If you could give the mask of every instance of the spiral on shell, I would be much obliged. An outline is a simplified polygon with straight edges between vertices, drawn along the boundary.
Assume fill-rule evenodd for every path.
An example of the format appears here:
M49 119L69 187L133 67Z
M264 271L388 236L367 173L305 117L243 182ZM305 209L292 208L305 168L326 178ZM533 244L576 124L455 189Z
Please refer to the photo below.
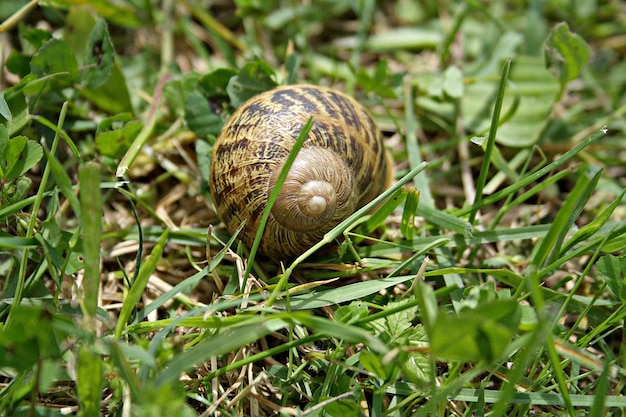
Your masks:
M288 155L307 120L312 117L314 123L290 170L272 210L262 238L260 251L274 259L287 259L298 255L319 241L331 229L388 187L392 176L392 168L379 131L364 107L349 96L328 88L310 85L290 85L276 88L251 98L234 113L223 127L214 146L210 170L209 187L218 215L230 233L234 233L245 220L245 225L238 236L249 248L253 241L269 196Z

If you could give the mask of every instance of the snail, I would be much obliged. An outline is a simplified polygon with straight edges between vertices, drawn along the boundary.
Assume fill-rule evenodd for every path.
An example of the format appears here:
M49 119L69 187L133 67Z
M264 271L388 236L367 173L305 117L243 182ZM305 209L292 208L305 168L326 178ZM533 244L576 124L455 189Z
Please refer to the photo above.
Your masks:
M390 185L392 178L392 165L380 132L365 108L354 99L341 92L329 88L305 84L278 87L255 96L243 104L233 113L220 132L214 146L211 160L209 186L217 214L232 235L245 220L245 225L238 236L249 248L252 244L268 199L287 157L306 122L312 117L314 123L288 174L266 224L259 251L275 260L286 260L300 254L322 239L326 233L357 210L372 200Z

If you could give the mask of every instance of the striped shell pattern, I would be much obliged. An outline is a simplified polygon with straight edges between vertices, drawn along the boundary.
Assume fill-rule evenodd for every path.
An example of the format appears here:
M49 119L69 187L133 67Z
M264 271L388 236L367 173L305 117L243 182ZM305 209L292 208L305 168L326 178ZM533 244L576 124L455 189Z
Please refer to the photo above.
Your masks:
M392 168L379 131L363 106L347 95L328 88L310 85L290 85L276 88L258 95L244 103L230 118L220 132L214 147L211 163L209 185L218 215L232 235L245 220L245 225L238 237L250 248L252 244L264 209L284 162L299 134L309 117L313 117L314 124L289 173L267 223L259 250L266 255L277 260L286 260L298 255L319 241L331 229L388 187L392 176Z

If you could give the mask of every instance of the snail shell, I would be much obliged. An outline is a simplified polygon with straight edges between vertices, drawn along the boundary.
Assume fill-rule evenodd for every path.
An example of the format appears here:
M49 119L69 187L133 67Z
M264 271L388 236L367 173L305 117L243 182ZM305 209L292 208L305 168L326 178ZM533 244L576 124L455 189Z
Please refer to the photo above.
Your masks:
M312 85L290 85L276 88L258 95L244 103L231 117L222 129L215 144L211 161L209 185L217 213L232 235L245 220L246 224L238 236L249 248L252 244L266 203L284 163L305 123L312 115L314 123L290 170L268 220L259 250L274 259L288 259L301 253L316 243L331 229L388 187L392 178L392 167L379 131L363 106L349 96L331 89Z

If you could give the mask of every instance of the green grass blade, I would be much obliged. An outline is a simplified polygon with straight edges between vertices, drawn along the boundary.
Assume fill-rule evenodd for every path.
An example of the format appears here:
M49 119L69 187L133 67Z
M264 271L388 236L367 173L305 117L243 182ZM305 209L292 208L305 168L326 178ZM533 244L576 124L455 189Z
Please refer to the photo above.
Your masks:
M404 207L402 214L400 230L404 237L409 240L413 239L415 228L415 215L417 211L418 203L420 194L419 190L412 189L408 189L406 192L406 199Z
M423 217L427 222L438 226L444 229L453 231L463 235L464 236L471 236L473 232L473 227L471 223L446 212L420 203L417 208L417 214Z
M515 183L475 203L471 206L459 210L457 214L459 216L467 214L473 211L492 204L529 185L538 180L545 175L549 173L559 166L576 156L585 148L594 143L607 134L607 128L602 129L588 137L570 150L566 152L551 163L536 171L520 179ZM619 110L626 111L626 106Z
M408 194L407 190L399 189L396 193L381 205L364 223L359 229L359 233L365 236L367 236L384 222L394 211L394 210L404 202Z
M406 139L407 155L411 169L420 165L423 161L421 155L420 145L416 133L420 127L416 113L414 102L413 86L408 80L404 84L404 95L406 128ZM415 188L419 190L421 194L420 198L425 205L434 206L434 203L428 179L425 171L417 174L414 180Z
M560 209L548 233L543 239L535 253L531 261L531 265L538 269L542 268L547 263L551 263L560 252L562 244L571 227L577 219L585 205L591 196L600 178L602 171L598 170L590 172L590 178L586 172L588 167L584 166L579 169L575 186Z
M37 215L42 204L44 194L48 183L48 179L50 175L51 167L47 164L43 171L38 189L30 212L30 216L26 232L26 238L31 238L35 233L36 224L38 219ZM11 322L14 312L19 306L22 300L23 293L26 280L29 249L27 246L23 252L20 264L19 275L13 299L5 325L8 326ZM68 102L64 102L59 113L59 119L55 131L55 135L50 148L50 154L55 155L58 147L62 130L61 131L68 109Z
M290 310L314 309L331 305L335 305L358 299L375 293L379 291L413 279L411 276L399 276L401 277L386 278L373 281L359 282L324 291L312 292L300 295L292 296L287 300L279 300L273 305L278 308L286 308L288 304Z
M312 247L293 261L289 267L284 273L280 275L280 279L274 291L271 295L266 304L269 307L273 305L279 294L285 286L291 274L295 268L312 254L341 235L350 227L358 221L375 207L380 204L392 195L399 189L415 177L419 173L428 167L428 163L424 162L413 169L388 189L382 193L375 199L357 211L326 234L320 242Z
M172 288L161 295L137 313L135 321L139 322L144 320L149 314L162 306L167 302L175 298L180 294L186 294L192 291L203 279L207 279L207 275L221 262L224 256L236 239L243 225L239 229L235 231L223 248L215 255L208 266L202 270L180 282ZM170 233L170 238L172 237L172 233Z
M211 336L184 352L177 355L169 364L155 379L155 384L160 385L178 380L181 373L199 363L206 361L211 357L237 351L241 347L251 343L273 332L285 327L287 324L283 319L274 319L270 318L262 323L257 323L226 329L221 333Z
M560 394L550 393L516 392L508 401L513 404L526 404L538 406L563 406L565 403L563 398ZM476 402L478 399L479 393L477 389L463 388L456 393L450 396L450 400ZM594 395L572 394L571 398L573 406L578 407L589 407L593 406L595 400ZM615 396L605 396L604 407L614 407L622 409L626 407L626 397L614 395ZM502 397L502 392L497 390L484 390L484 401L488 403L495 403L500 401ZM603 413L602 416L607 415Z
M356 344L363 343L379 354L384 354L389 352L389 348L383 341L376 337L366 330L359 327L311 315L298 316L297 321L305 326L325 335L330 337L337 338Z
M88 417L100 415L100 402L102 389L103 371L103 363L99 354L92 351L91 347L87 346L81 346L78 351L77 370L77 377L76 386L81 408L78 417Z
M79 169L80 192L81 224L83 235L83 252L85 269L83 280L81 305L87 324L86 329L93 329L94 323L89 323L95 318L98 300L98 292L100 277L100 265L102 217L102 207L99 183L99 167L94 164L87 164Z
M116 173L116 178L122 178L126 176L126 174L144 146L151 137L156 125L157 119L158 107L161 97L163 88L169 77L167 76L163 76L156 88L153 101L152 106L148 115L148 119L139 133L136 137L124 156L123 156L118 165Z
M474 199L474 205L482 199L485 185L487 181L487 177L491 163L492 157L494 153L497 129L499 124L501 111L504 98L504 93L507 82L511 64L511 59L507 59L504 64L502 71L497 93L491 124L485 148L485 153L476 185L476 191ZM475 207L469 212L469 222L473 224L479 208Z
M267 204L263 212L250 252L249 260L244 273L242 288L245 288L245 283L252 269L254 259L261 241L265 228L267 222L271 213L271 210L281 191L283 183L286 179L290 169L294 162L299 152L307 138L314 124L314 120L311 116L302 128L294 143L293 147L285 161L280 173L272 190L269 196Z
M168 239L169 233L169 229L165 229L161 235L159 240L153 249L149 257L142 265L134 282L128 291L119 314L118 320L115 331L115 337L118 338L121 336L125 326L129 320L138 303L151 275L155 270L160 259Z
M606 207L602 212L589 223L580 228L566 243L561 250L562 254L570 249L574 246L589 238L595 234L609 221L611 216L615 210L622 202L622 201L626 195L626 189L624 189L613 202Z

